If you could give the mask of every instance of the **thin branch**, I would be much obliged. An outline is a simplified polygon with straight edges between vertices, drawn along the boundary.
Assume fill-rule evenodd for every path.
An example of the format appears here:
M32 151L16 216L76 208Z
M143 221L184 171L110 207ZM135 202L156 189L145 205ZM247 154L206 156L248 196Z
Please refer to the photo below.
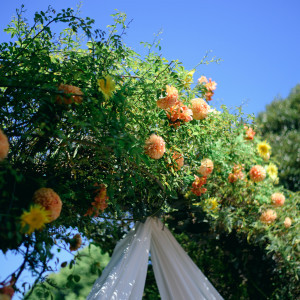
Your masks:
M155 83L159 76L167 70L174 62L173 59L167 66L166 68L159 73L157 75L152 83L153 85Z

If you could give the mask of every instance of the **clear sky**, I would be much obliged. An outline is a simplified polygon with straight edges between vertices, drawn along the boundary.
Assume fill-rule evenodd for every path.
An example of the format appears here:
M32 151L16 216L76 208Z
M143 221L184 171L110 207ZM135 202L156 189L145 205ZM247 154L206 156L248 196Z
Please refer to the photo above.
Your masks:
M195 74L195 80L203 74L219 83L212 104L224 104L232 108L239 106L243 103L243 112L256 114L265 109L266 104L270 103L276 96L286 97L294 86L300 82L300 0L187 0L183 1L159 0L146 1L138 0L83 0L81 9L83 17L88 16L96 20L96 26L103 29L112 22L111 14L117 9L127 14L128 20L132 20L124 42L139 52L141 41L152 42L155 34L162 30L162 55L169 60L176 59L180 60L187 69L192 69L201 59L207 51L212 51L211 55L222 59L221 64L215 64L200 66ZM30 20L35 11L46 10L49 4L58 11L63 8L71 7L75 8L79 1L69 0L3 0L1 4L0 17L0 42L7 39L3 30L15 13L15 9L24 4L27 11L26 17ZM3 277L3 264L9 269L12 259L6 260L0 253L0 262L1 266L0 281Z
M111 16L115 9L126 13L129 20L133 20L125 38L126 45L138 50L140 41L152 42L155 34L163 30L161 46L163 56L169 60L179 59L187 69L191 69L197 64L208 50L213 51L211 55L224 60L219 64L213 64L206 66L201 66L195 74L195 80L203 74L219 83L212 104L224 104L230 107L240 106L244 102L243 111L247 113L257 113L265 109L265 105L269 103L278 95L286 97L294 86L300 82L300 0L188 0L184 1L158 0L147 1L137 0L83 0L82 5L82 16L88 16L96 20L96 26L105 29L106 25L113 23ZM62 8L71 7L75 8L79 1L69 0L11 0L2 2L0 14L0 41L4 39L2 30L10 20L15 11L22 3L26 5L28 20L36 10L44 10L51 4L57 11Z

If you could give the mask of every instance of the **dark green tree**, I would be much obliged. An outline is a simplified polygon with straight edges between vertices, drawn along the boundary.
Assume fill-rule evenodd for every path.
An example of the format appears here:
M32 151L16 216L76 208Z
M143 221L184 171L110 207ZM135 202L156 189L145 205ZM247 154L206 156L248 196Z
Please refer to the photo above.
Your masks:
M266 111L262 112L258 115L257 122L261 134L264 139L268 140L272 148L272 155L279 165L279 171L278 175L281 183L288 189L296 192L300 190L300 121L300 84L297 84L286 99L279 98L275 98L273 102L266 107Z

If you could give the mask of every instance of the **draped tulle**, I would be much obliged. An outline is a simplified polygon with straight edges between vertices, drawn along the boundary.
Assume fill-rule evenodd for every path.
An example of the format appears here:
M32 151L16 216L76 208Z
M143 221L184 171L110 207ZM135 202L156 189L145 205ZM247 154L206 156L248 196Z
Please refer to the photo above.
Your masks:
M149 249L151 252L151 259L156 280L162 300L199 300L203 299L212 300L216 300L223 299L209 281L198 268L179 244L168 229L163 225L159 219L149 217L144 224L138 222L126 236L117 245L113 253L112 258L100 277L95 283L87 299L87 300L104 299L125 300L142 299L148 265Z
M149 223L151 219L147 219L145 224L138 222L131 230L115 247L113 254L109 263L103 271L101 277L97 279L90 293L87 298L87 300L97 299L98 300L125 300L127 299L138 300L142 299L148 265L148 261L151 235Z

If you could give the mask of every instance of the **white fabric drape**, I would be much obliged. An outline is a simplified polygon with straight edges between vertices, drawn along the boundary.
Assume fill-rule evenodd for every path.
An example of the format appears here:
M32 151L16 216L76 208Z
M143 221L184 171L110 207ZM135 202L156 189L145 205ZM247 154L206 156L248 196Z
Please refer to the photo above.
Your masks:
M216 300L223 299L209 281L203 274L179 244L169 230L164 226L160 220L151 218L151 231L152 233L150 251L152 264L157 285L162 299L165 300L198 300L203 299Z
M88 295L87 300L124 300L128 299L133 300L138 300L142 299L148 265L148 261L151 235L149 223L151 219L147 219L145 224L137 222L137 223L125 237L125 238L119 241L114 250L113 254L109 263L103 271L101 277L97 279L89 295Z
M156 280L162 300L218 300L223 299L212 285L190 258L175 239L169 230L163 226L162 222L156 218L149 217L144 224L138 222L134 228L118 243L113 253L112 258L100 277L95 283L87 299L88 300L138 300L142 299L148 264L149 249L151 252L151 259Z

